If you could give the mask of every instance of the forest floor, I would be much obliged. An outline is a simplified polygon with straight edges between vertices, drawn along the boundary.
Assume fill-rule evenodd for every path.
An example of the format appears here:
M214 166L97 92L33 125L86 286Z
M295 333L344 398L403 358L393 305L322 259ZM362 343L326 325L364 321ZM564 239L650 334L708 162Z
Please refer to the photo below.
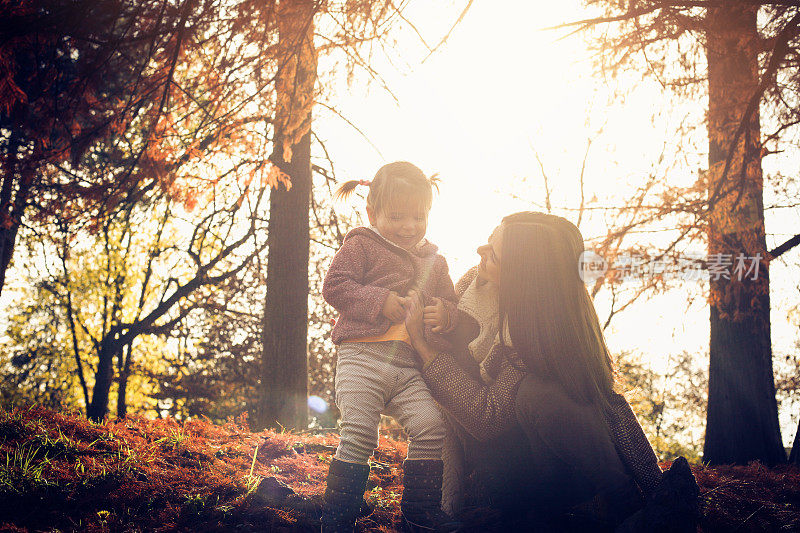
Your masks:
M203 420L180 422L173 419L151 420L134 416L97 425L79 416L33 407L0 412L0 531L26 532L41 531L319 531L318 513L327 469L339 438L336 434L318 435L268 431L251 433L243 419L218 426ZM701 489L702 531L800 531L800 469L789 467L769 469L755 463L747 467L692 467ZM379 449L374 454L366 499L374 511L358 520L358 530L397 531L400 525L399 502L402 491L400 464L406 452L405 442L381 436ZM475 524L472 530L484 529Z

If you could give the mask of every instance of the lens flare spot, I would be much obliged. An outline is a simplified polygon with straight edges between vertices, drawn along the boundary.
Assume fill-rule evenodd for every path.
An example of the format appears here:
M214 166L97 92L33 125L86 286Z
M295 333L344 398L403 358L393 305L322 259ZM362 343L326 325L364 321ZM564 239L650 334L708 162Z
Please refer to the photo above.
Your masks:
M326 401L322 398L316 395L308 396L308 407L313 411L320 414L326 412L328 409L328 405Z

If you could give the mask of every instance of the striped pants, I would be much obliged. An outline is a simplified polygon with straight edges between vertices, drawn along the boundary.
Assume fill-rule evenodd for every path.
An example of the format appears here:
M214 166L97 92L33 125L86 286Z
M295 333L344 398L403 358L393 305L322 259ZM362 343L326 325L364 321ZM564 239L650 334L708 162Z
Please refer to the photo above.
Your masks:
M409 438L407 459L440 459L445 436L445 424L443 415L418 371L413 349L405 343L391 341L368 343L343 343L338 348L335 388L336 403L341 413L341 439L335 455L338 460L365 465L378 443L378 429L382 413L393 417L405 430Z

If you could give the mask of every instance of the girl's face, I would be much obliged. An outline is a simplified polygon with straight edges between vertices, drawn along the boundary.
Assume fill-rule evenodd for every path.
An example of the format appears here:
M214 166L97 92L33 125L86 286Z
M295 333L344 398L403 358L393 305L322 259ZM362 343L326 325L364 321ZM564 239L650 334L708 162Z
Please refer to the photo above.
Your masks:
M481 258L478 270L478 275L483 279L497 284L499 279L502 241L502 225L495 228L488 240L487 244L478 247L477 252Z
M428 211L413 201L402 201L376 211L367 206L367 212L370 223L377 228L381 235L394 244L404 249L409 250L422 240L426 233L428 217Z

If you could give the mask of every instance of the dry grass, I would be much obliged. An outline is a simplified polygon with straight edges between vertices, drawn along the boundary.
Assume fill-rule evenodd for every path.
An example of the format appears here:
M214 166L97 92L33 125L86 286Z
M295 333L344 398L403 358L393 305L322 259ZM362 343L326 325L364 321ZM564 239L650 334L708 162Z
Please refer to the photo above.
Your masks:
M98 425L77 416L34 407L0 412L0 531L39 531L318 531L319 504L328 465L339 437L335 435L320 435L249 431L244 420L233 421L221 426L198 420L181 423L172 419L150 420L135 416ZM800 470L787 467L769 470L757 464L747 467L693 468L703 491L703 531L800 531ZM375 512L359 520L359 530L397 531L399 524L399 500L402 493L400 464L407 450L404 442L383 437L373 459L367 498Z
M315 514L324 485L327 468L339 437L333 435L317 436L270 432L250 433L244 420L232 421L220 427L199 419L182 423L172 419L150 420L136 416L99 425L80 417L35 407L0 413L0 531L74 530L89 531L193 531L318 530ZM397 466L407 450L404 443L382 439L370 482L376 488L367 495L378 505L371 518L391 527L398 517L399 481ZM280 481L305 498L293 498L277 506L267 491L257 489L264 478Z
M702 520L701 524L703 532L800 532L800 468L787 466L767 468L757 462L747 466L691 467L701 489Z

